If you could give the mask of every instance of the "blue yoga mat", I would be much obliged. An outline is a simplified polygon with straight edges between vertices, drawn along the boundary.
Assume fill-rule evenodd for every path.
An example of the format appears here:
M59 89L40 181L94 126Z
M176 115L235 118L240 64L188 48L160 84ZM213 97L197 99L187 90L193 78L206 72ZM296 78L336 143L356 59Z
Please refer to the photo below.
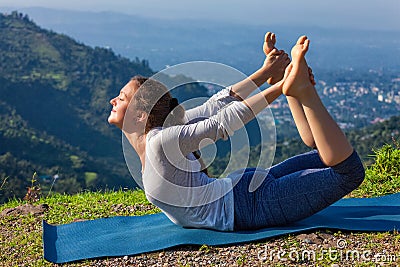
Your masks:
M234 244L260 240L281 235L316 229L336 229L356 231L387 231L400 230L400 193L374 198L357 198L343 199L314 215L298 222L284 227L274 227L253 231L224 232L202 229L187 229L174 225L163 213L141 216L123 216L78 222L62 225L51 225L43 220L43 235L44 259L56 263L62 263L85 259L117 256L132 255L160 250L180 245L217 245Z

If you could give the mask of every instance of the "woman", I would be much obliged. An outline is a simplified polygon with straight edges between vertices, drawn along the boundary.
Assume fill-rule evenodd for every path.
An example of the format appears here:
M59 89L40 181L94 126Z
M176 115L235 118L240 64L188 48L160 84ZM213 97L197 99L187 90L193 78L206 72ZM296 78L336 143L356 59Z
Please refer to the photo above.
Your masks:
M157 206L175 223L184 227L206 228L224 231L257 229L264 227L283 225L308 217L335 202L359 186L364 177L364 171L361 161L340 129L323 106L314 87L313 77L304 58L309 46L309 40L304 36L299 38L291 53L293 62L283 71L289 63L288 55L275 49L275 36L268 32L265 39L264 50L267 56L263 66L247 79L219 92L201 106L185 112L162 84L156 81L134 77L121 91L119 96L109 101L114 106L108 121L121 129L141 159L144 190L149 201ZM287 96L296 125L304 142L317 150L296 156L268 169L248 169L232 173L226 178L215 179L209 177L202 170L201 162L192 153L205 144L204 140L213 140L224 139L240 128L282 94ZM274 84L270 88L248 98L248 94L267 80ZM253 193L248 190L250 183L255 177L260 175L264 178L262 183ZM195 121L200 115L203 119Z

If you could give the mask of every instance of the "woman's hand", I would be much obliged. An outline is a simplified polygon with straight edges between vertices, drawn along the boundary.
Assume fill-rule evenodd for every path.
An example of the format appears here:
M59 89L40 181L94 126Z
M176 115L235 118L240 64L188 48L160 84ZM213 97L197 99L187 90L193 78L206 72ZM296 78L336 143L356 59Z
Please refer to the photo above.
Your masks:
M267 83L271 84L275 84L279 81L281 81L284 76L286 67L290 64L290 59L287 53L286 53L282 50L277 50L275 47L271 52L267 54L266 58L262 67L262 69L268 77Z
M265 34L263 46L263 51L266 57L262 69L267 77L266 81L270 84L274 84L282 79L284 74L285 69L290 62L284 65L279 66L279 61L278 64L274 64L277 58L276 57L286 53L282 50L277 50L275 46L276 44L276 34L269 32Z

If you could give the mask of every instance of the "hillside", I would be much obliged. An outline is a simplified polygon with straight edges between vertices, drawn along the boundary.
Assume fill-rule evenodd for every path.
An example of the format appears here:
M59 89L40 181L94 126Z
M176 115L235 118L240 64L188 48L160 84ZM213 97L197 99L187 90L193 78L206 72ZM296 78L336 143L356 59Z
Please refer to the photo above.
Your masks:
M0 194L0 203L10 197L23 197L35 172L44 192L49 189L53 180L57 177L53 190L59 192L72 193L87 189L134 187L135 185L124 163L122 152L120 131L108 125L107 118L110 111L109 101L132 76L137 74L148 76L154 74L146 60L130 60L117 55L112 50L98 47L90 47L78 42L67 36L40 28L28 16L14 11L9 15L0 14L0 183L5 182L5 189ZM199 86L189 86L176 95L181 99L192 96L206 96L206 89Z
M13 196L22 197L35 171L44 186L53 179L54 174L59 176L53 190L64 192L77 192L85 188L95 188L99 186L134 186L127 170L116 160L123 161L120 146L120 135L106 124L106 117L109 109L108 100L130 76L139 73L149 76L152 72L145 61L133 62L115 55L112 51L100 48L91 48L77 42L66 36L42 29L25 16L15 12L10 15L0 15L0 33L2 37L0 41L0 116L1 123L0 138L0 153L1 179L7 179L6 187L0 200Z

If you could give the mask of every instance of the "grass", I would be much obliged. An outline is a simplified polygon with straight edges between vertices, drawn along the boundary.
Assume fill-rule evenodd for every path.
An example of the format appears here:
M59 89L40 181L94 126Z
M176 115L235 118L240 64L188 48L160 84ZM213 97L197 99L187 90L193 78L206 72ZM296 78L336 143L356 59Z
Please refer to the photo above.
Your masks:
M353 191L349 196L352 197L373 197L385 195L400 191L400 148L398 143L394 140L394 145L387 144L378 150L374 150L374 154L370 156L374 158L374 164L366 168L366 178L360 187Z
M38 200L34 205L46 204L51 208L41 216L33 215L21 215L0 217L0 231L1 235L0 252L0 266L53 266L43 259L41 221L43 219L52 224L64 224L79 220L88 220L114 216L141 215L159 212L157 208L149 204L144 195L143 191L130 191L84 192L74 195L53 194L47 197ZM27 203L28 201L14 200L5 204L0 207L0 212L5 209L19 206ZM86 266L77 264L76 266Z
M92 192L84 192L75 195L53 194L35 200L34 205L47 204L50 208L41 215L20 215L0 216L0 266L57 266L43 259L42 238L42 219L54 224L62 224L69 223L79 220L87 220L115 216L138 216L160 212L160 210L149 203L146 199L143 191L137 190ZM177 266L194 266L198 263L188 260L194 255L200 255L201 259L209 257L213 266L219 266L212 261L223 255L232 253L233 265L240 266L251 266L255 265L264 266L298 266L302 264L309 265L329 266L333 264L342 264L339 260L326 257L322 257L316 262L274 262L262 261L257 257L266 246L289 251L295 249L303 249L310 245L306 245L295 235L289 235L266 241L229 247L212 247L204 245L200 247L190 247L182 250L178 248L161 253L176 253L179 260L172 265ZM387 145L374 152L375 163L367 168L365 181L360 187L348 196L352 197L373 197L398 192L400 187L400 148L395 146ZM320 235L326 235L333 240L345 239L350 247L355 247L360 250L370 250L376 253L389 252L395 255L393 266L400 264L400 236L397 232L377 233L346 233L326 230L325 232L313 231ZM8 208L14 208L34 200L14 200L4 204L0 208L0 212ZM83 261L75 263L67 264L67 266L93 266L93 261ZM360 266L375 266L374 262L356 261L351 265ZM151 253L145 256L137 256L156 260L160 258L159 253ZM118 266L117 262L106 266ZM119 266L126 266L120 262Z

